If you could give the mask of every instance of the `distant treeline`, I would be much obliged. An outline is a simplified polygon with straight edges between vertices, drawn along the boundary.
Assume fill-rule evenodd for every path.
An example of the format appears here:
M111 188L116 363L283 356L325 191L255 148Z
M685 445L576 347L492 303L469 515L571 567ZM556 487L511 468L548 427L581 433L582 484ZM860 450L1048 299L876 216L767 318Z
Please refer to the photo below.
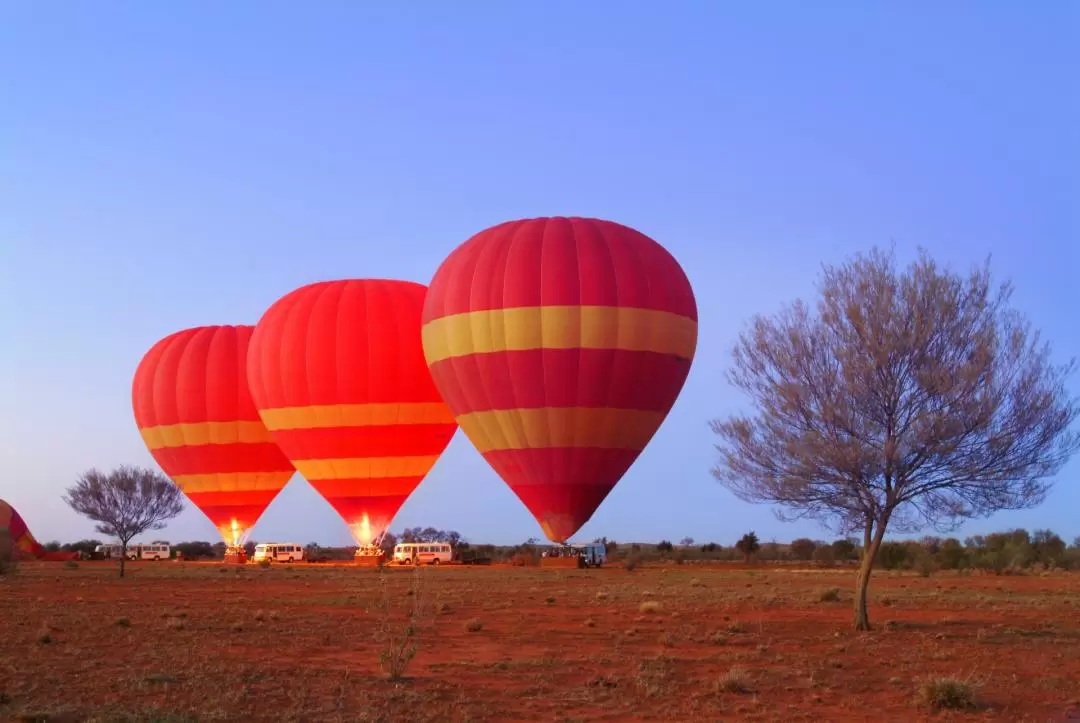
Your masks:
M1037 567L1080 570L1080 536L1069 545L1051 530L1017 530L959 538L925 537L919 540L884 542L876 560L877 567L892 570L916 570L926 573L941 569L976 569L1000 573ZM666 560L679 564L697 561L739 561L763 563L812 563L825 566L855 563L861 552L856 540L845 538L829 541L800 538L787 543L761 542L751 531L730 547L713 542L698 544L690 537L676 543L666 540L655 543L620 543L603 537L593 541L606 543L609 560L632 563ZM407 529L398 535L387 534L382 543L388 554L398 542L449 542L455 547L456 555L464 561L512 562L521 565L538 564L540 553L549 544L533 538L519 545L507 546L468 543L458 532L416 527ZM173 554L180 553L186 559L223 559L226 544L197 541L172 544ZM355 547L326 547L310 542L305 548L306 558L316 561L349 560ZM51 551L78 551L90 558L102 541L82 540L71 544L51 542L44 547ZM250 557L254 552L255 540L245 544Z

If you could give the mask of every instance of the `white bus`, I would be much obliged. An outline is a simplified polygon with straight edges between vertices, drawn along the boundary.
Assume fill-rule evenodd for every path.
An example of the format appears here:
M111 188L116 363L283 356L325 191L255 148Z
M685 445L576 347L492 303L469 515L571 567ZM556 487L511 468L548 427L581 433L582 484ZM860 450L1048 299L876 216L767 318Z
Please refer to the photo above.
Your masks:
M400 543L395 546L393 554L393 563L408 565L415 564L427 564L436 565L451 562L453 557L453 553L451 545L447 543L434 543L425 542L421 543Z
M137 543L128 545L126 557L130 560L168 560L171 556L171 546L166 543ZM100 545L94 551L104 558L117 559L122 555L122 546L118 544Z
M290 563L294 561L300 561L304 559L304 548L298 544L294 543L262 543L256 545L253 560L255 562L261 562L265 560L276 562L285 562Z

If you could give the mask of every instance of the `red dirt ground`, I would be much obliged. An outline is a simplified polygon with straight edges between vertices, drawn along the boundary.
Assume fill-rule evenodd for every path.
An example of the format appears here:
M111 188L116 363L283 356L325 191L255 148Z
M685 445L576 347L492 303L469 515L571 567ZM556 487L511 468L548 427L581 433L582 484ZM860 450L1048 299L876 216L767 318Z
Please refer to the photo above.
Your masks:
M859 634L851 630L851 570L761 570L698 566L645 567L637 571L446 567L413 571L306 565L242 568L192 563L136 563L122 581L111 563L81 563L76 569L60 563L26 563L0 583L0 719L109 720L633 721L766 720L801 721L892 721L935 720L1066 721L1071 708L1080 711L1080 575L968 576L940 573L930 578L877 574L871 586L873 632ZM969 711L938 711L918 702L920 687L931 677L959 678L974 687L977 707ZM419 601L414 657L401 680L390 681L379 659L399 639ZM839 601L827 601L829 588L839 588Z

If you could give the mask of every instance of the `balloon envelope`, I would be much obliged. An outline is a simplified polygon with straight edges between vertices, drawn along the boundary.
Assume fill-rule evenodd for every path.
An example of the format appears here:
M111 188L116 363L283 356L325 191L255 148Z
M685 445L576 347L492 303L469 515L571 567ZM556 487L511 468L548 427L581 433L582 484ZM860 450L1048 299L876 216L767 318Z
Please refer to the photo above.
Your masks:
M640 232L614 222L583 218L540 218L503 223L476 234L450 254L433 276L423 312L423 348L436 384L466 435L533 514L550 540L562 543L575 533L589 518L649 442L681 390L693 359L697 336L697 308L691 287L680 265L663 247Z
M204 326L176 332L156 343L142 359L134 376L132 396L136 423L149 450L162 469L219 530L224 540L233 546L242 543L250 529L296 471L272 439L252 401L246 378L246 355L254 326Z
M316 283L294 290L274 303L258 322L247 358L251 392L265 424L299 471L342 516L360 545L369 545L383 534L400 507L430 470L458 428L452 415L441 399L425 363L420 341L420 318L426 287L410 281L352 279Z
M24 520L14 508L4 500L0 499L0 554L10 554L14 557L32 557L41 558L45 556L46 552L43 546L39 544L30 532Z

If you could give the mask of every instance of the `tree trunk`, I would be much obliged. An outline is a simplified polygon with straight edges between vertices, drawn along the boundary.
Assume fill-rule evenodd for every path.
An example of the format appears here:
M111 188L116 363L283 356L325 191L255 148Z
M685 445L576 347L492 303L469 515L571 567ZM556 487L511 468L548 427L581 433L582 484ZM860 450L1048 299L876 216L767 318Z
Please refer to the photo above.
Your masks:
M864 543L861 563L857 579L854 609L854 618L855 630L866 631L871 629L868 616L867 593L875 559L881 544L887 524L887 517L877 521L876 531L874 527L874 520L868 520L864 532Z
M127 550L127 546L126 542L122 542L121 547L121 555L119 573L120 578L124 578L125 574L126 556Z

